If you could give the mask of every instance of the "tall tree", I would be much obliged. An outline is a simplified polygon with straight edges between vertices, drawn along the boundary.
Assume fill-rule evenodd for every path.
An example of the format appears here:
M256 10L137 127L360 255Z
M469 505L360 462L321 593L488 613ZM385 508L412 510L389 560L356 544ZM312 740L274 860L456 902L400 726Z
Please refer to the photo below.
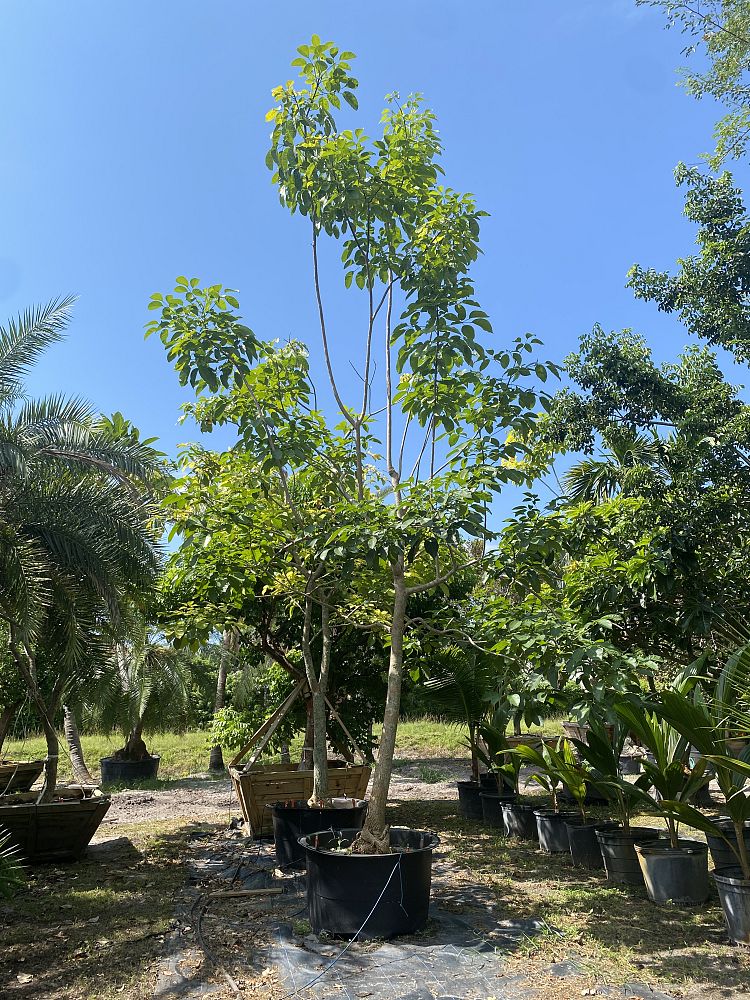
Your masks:
M468 564L464 536L487 538L488 506L504 482L524 477L511 463L534 422L538 396L529 383L535 374L545 380L551 368L533 361L534 338L522 338L499 352L484 345L477 334L492 327L476 300L469 271L479 252L480 213L473 198L442 185L441 148L433 114L417 96L389 98L378 138L371 142L361 129L341 129L335 117L344 103L357 110L357 82L351 71L352 54L314 36L293 62L301 77L273 90L272 140L267 159L283 206L307 219L311 243L311 273L324 366L336 412L332 430L318 408L305 356L293 347L279 386L268 395L269 379L256 377L270 348L259 344L236 317L209 324L193 283L181 280L174 294L152 300L162 317L150 328L159 333L182 378L199 391L225 386L232 398L232 415L246 448L262 445L261 467L276 478L282 493L300 447L304 455L293 477L307 469L326 510L305 537L317 561L303 572L301 593L319 606L322 632L324 616L344 614L355 625L383 630L390 648L384 722L363 848L386 847L385 814L399 714L405 646L412 623L409 609L417 595L439 589ZM340 244L344 285L362 293L363 317L358 363L361 387L357 399L345 399L332 348L332 331L323 293L320 244L326 236ZM218 401L195 410L208 424L227 419L227 392L219 392ZM291 420L290 394L302 381L310 388ZM287 519L295 517L295 499L289 493ZM223 294L228 314L233 301Z

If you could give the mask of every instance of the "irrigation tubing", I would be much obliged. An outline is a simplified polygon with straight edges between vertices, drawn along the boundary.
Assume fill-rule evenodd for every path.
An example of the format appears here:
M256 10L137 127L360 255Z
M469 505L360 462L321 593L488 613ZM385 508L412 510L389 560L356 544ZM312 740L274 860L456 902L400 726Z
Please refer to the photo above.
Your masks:
M278 1000L288 1000L293 997L298 997L301 991L307 990L321 980L339 961L359 937L370 918L372 916L384 895L396 871L400 871L402 854L399 854L398 860L385 883L376 901L358 930L331 962L318 974L305 984L281 996ZM403 882L402 885L402 899L401 904L403 908Z

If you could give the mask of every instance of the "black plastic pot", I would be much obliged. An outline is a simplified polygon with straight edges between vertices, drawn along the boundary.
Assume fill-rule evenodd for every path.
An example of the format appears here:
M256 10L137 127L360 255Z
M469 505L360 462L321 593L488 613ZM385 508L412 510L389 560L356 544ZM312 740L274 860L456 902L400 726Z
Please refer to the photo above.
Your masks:
M502 809L503 802L515 802L515 793L502 793L486 791L481 791L480 796L483 814L483 820L486 825L493 827L498 827L504 829L504 821Z
M634 755L623 755L619 757L619 770L622 775L630 775L639 774L641 771L641 757Z
M593 822L585 823L567 820L566 825L572 862L575 866L592 870L600 870L604 868L604 863L600 846L596 834L597 830L612 829L616 828L616 824L611 822Z
M750 880L744 879L740 868L736 866L721 869L713 873L725 919L728 935L731 941L737 944L750 945Z
M141 761L122 760L112 757L100 758L100 764L102 784L106 784L120 782L137 781L156 778L160 761L160 755L153 755Z
M709 834L705 834L715 870L738 866L738 861L737 857L725 839ZM720 818L716 823L724 832L733 847L737 850L737 836L732 822L725 818ZM744 823L744 839L747 850L750 854L750 820Z
M635 849L640 865L648 895L652 902L660 904L669 902L696 905L705 902L709 895L709 887L707 861L708 851L707 845L698 841L681 839L677 848L671 847L668 840L656 842L636 844Z
M299 842L300 837L324 829L339 829L344 828L361 829L367 811L367 802L352 799L349 806L341 807L312 808L303 800L288 802L277 802L271 806L276 858L280 867L304 867L305 859L305 850Z
M568 812L557 812L545 809L539 809L534 811L537 826L540 848L548 853L569 853L570 849L566 822L575 819L575 814Z
M515 802L502 802L501 806L506 836L522 839L538 840L538 831L533 805Z
M493 772L485 772L480 774L480 792L500 792L501 794L514 793L513 785L505 775L499 775Z
M482 805L480 796L481 788L480 784L470 780L466 781L458 781L457 783L459 802L459 811L462 816L466 818L481 821L483 818Z
M620 827L595 831L600 846L608 881L615 883L623 883L644 886L644 879L634 845L659 840L661 831L651 828L632 827L626 832Z
M351 937L357 934L366 938L388 938L421 930L427 922L431 882L432 853L439 843L439 837L431 832L390 827L390 842L393 853L381 855L342 854L360 831L351 829L310 834L300 839L306 851L309 919L313 932Z

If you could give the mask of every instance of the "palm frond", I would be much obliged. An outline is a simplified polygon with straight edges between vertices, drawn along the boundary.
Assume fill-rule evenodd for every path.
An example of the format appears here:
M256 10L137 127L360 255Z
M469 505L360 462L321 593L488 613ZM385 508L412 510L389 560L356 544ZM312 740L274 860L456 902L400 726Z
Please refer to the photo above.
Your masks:
M0 326L0 402L7 403L20 397L23 389L23 380L43 352L52 344L60 340L71 319L73 305L76 300L74 296L52 299L45 305L31 307L15 318L10 319L5 326Z

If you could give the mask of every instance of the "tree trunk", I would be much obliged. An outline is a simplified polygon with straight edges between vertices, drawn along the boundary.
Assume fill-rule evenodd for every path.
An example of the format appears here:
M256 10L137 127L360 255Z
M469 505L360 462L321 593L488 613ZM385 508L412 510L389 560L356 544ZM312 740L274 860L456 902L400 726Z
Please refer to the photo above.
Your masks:
M150 753L142 737L143 724L143 720L139 719L137 724L128 736L125 745L113 755L115 759L134 761L142 761L150 758Z
M40 713L47 747L47 757L45 765L45 772L44 783L39 797L38 802L43 803L51 802L53 797L57 781L59 758L59 739L55 728L46 712Z
M64 733L69 748L71 764L76 781L82 784L93 785L98 784L88 770L85 760L78 728L74 712L65 704L63 708L64 718Z
M362 852L371 853L374 849L386 854L390 848L385 815L392 772L396 738L399 720L403 669L403 646L407 601L403 556L392 568L394 588L394 598L392 618L387 694L379 752L374 774L372 792L365 825L365 836L360 838Z
M299 765L300 770L309 769L311 762L309 758L309 753L314 744L314 731L315 727L314 714L312 695L307 691L304 696L305 700L306 720L306 724L304 740Z
M214 716L225 707L226 685L229 661L236 652L237 644L237 631L228 629L223 632L222 641L222 649L219 664L214 709ZM223 772L225 768L221 745L215 745L210 749L208 771Z
M329 621L329 607L323 602L321 606L322 651L319 670L316 672L312 647L312 624L313 602L312 595L307 593L305 605L305 617L302 641L302 649L308 683L312 694L313 732L313 786L312 793L308 801L310 805L320 805L328 796L327 731L326 705L325 700L330 662L331 640Z
M22 702L18 701L11 705L4 707L0 716L0 751L9 733L17 712Z

